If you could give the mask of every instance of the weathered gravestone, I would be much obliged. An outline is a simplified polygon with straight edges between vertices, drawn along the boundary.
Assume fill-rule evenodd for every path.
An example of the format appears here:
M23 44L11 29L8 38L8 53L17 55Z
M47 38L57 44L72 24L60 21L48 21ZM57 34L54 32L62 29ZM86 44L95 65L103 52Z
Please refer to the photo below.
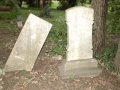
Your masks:
M23 17L20 15L18 15L17 18L17 24L18 28L22 28L24 25Z
M77 6L78 7L73 7L66 10L66 21L68 28L68 33L67 40L68 46L67 44L66 60L63 60L62 64L63 65L59 67L61 75L63 78L73 76L95 76L100 74L101 73L101 69L98 68L98 64L96 60L93 58L92 41L92 32L93 16L94 12L93 9L85 7Z
M36 60L39 53L43 45L50 30L52 26L53 25L44 20L32 14L30 14L27 19L25 24L18 38L12 51L4 68L5 73L6 72L9 71L20 70L24 70L22 69L29 71L31 71L34 65L35 61Z

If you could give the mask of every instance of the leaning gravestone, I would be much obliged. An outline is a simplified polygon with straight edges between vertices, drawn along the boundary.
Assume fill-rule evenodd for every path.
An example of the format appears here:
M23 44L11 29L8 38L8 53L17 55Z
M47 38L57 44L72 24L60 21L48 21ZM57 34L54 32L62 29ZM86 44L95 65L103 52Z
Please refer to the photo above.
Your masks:
M63 60L62 64L59 68L61 75L63 78L73 76L95 76L100 74L101 73L101 69L98 68L98 64L96 60L93 58L92 41L92 31L93 17L94 12L93 9L85 7L77 6L78 7L73 7L66 10L66 21L68 28L68 33L67 40L68 46L67 44L66 60Z
M52 26L53 25L44 20L32 14L30 14L27 19L25 24L18 38L12 51L4 68L5 73L6 72L9 71L20 70L24 70L22 69L29 71L31 71L34 65L35 61L36 60L39 53L43 45L50 30Z

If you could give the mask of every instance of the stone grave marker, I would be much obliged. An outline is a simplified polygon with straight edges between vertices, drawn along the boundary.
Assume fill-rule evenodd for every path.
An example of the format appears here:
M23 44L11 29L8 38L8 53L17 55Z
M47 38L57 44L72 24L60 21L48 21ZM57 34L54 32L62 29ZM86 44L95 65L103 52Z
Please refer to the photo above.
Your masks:
M3 70L3 71L8 72L8 71L21 70L31 71L33 67L39 53L45 41L50 30L52 26L52 24L32 14L30 14L27 19L23 28L14 46L6 64Z
M17 18L17 24L18 28L22 28L24 25L23 17L20 15L18 15Z
M66 10L66 22L68 27L67 34L68 34L67 39L67 45L66 60L63 60L62 64L59 68L61 75L63 78L73 76L95 76L100 74L101 73L101 69L98 68L98 66L97 59L96 61L93 57L92 42L92 28L94 13L93 9L91 8L84 7L80 6L75 6L77 7L73 7Z

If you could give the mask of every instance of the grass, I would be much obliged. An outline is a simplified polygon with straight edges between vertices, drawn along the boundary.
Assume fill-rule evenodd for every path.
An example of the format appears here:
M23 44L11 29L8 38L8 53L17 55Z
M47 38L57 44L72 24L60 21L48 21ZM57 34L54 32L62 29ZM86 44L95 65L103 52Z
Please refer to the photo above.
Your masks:
M45 20L53 24L52 28L50 32L46 41L49 42L53 42L54 44L52 48L52 51L63 56L65 55L67 40L66 41L67 37L67 26L65 22L65 11L55 10L51 11L53 12L53 18L42 18ZM11 15L10 14L2 15L6 18L10 17L10 16L14 16L14 18L5 20L4 21L0 21L0 28L2 28L2 30L6 30L6 32L11 33L17 32L18 29L16 25L16 17L12 12ZM21 14L23 17L25 22L27 18L30 13L32 13L37 16L39 16L40 12L40 9L36 8L38 9L32 9L29 8L25 9L21 9L19 14ZM52 8L55 8L53 9L57 8L57 7L59 4L59 2L52 2ZM88 5L88 7L91 5L86 4L87 7Z
M12 34L16 32L17 32L18 28L16 25L17 14L18 15L22 13L18 11L19 12L15 12L11 11L12 12L0 12L0 20L1 18L0 22L0 26L1 30L3 30L7 33L11 33Z
M48 36L47 41L51 41L55 43L54 44L53 48L52 48L55 53L56 51L56 53L61 55L64 56L65 54L65 49L67 41L66 40L67 34L67 30L66 26L67 28L65 21L65 16L64 11L60 11L54 10L53 13L54 13L54 17L52 18L42 18L49 22L53 24L52 28Z
M53 1L51 7L54 9L58 9L56 8L60 5L59 1Z
M24 8L28 8L28 7L27 3L23 1L22 6L20 7Z
M53 42L54 44L53 48L52 46L52 51L60 55L64 56L65 55L65 51L67 40L66 41L67 34L67 30L66 26L67 28L65 21L65 12L63 11L53 10L53 18L42 18L45 20L53 24L52 28L48 36L47 41L48 42ZM29 13L32 13L38 16L39 16L40 10L21 10L22 15L25 15L23 17L26 19L28 17Z
M25 70L20 70L20 74L21 72L22 76L26 76L27 75L27 71Z
M74 81L76 79L75 76L71 76L70 79L72 81Z
M47 42L53 42L54 44L52 50L52 51L56 53L64 56L65 54L65 52L66 42L67 44L66 39L67 30L66 27L67 27L65 21L65 12L63 11L53 10L53 18L42 18L45 20L53 24L52 28L50 32L46 41ZM13 12L9 12L11 13L5 15L3 18L3 20L0 20L0 27L2 31L3 29L6 33L10 33L13 34L19 30L16 24L17 15L19 15L19 14L23 16L24 21L26 21L27 18L30 13L32 13L37 16L39 16L40 12L40 10L38 9L22 9L19 11L21 12L14 15ZM10 17L11 16L13 17Z
M39 16L40 10L36 9L21 9L21 14L23 17L25 21L30 13L31 13L37 16Z
M12 20L6 19L8 20L0 20L0 26L1 30L2 30L7 33L14 34L16 31L17 33L18 27L16 25L16 20L14 19L10 19Z

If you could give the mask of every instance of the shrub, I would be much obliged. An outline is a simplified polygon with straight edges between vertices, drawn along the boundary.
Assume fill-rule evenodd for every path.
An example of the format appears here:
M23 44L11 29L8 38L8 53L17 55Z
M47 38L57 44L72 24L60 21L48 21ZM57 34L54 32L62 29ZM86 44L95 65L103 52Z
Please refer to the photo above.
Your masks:
M49 5L45 5L47 6L44 6L40 12L40 17L53 17L52 9Z
M64 56L66 51L67 37L67 29L66 28L67 26L65 22L65 18L63 16L59 16L56 20L56 24L53 28L50 33L50 37L51 37L53 41L54 39L54 43L55 43L52 49L54 52L60 55Z
M63 0L60 2L60 8L61 10L65 10L65 9L69 8L69 3Z
M1 0L0 6L10 6L12 11L18 11L19 9L18 3L17 0Z
M115 57L117 50L117 45L114 46L109 48L106 48L104 49L104 53L102 54L98 54L97 53L96 58L103 62L106 70L108 70L112 68L113 66L110 60L111 58Z
M120 0L110 0L108 6L109 4L108 13L108 22L107 23L108 31L112 33L120 33L120 4L119 6Z

